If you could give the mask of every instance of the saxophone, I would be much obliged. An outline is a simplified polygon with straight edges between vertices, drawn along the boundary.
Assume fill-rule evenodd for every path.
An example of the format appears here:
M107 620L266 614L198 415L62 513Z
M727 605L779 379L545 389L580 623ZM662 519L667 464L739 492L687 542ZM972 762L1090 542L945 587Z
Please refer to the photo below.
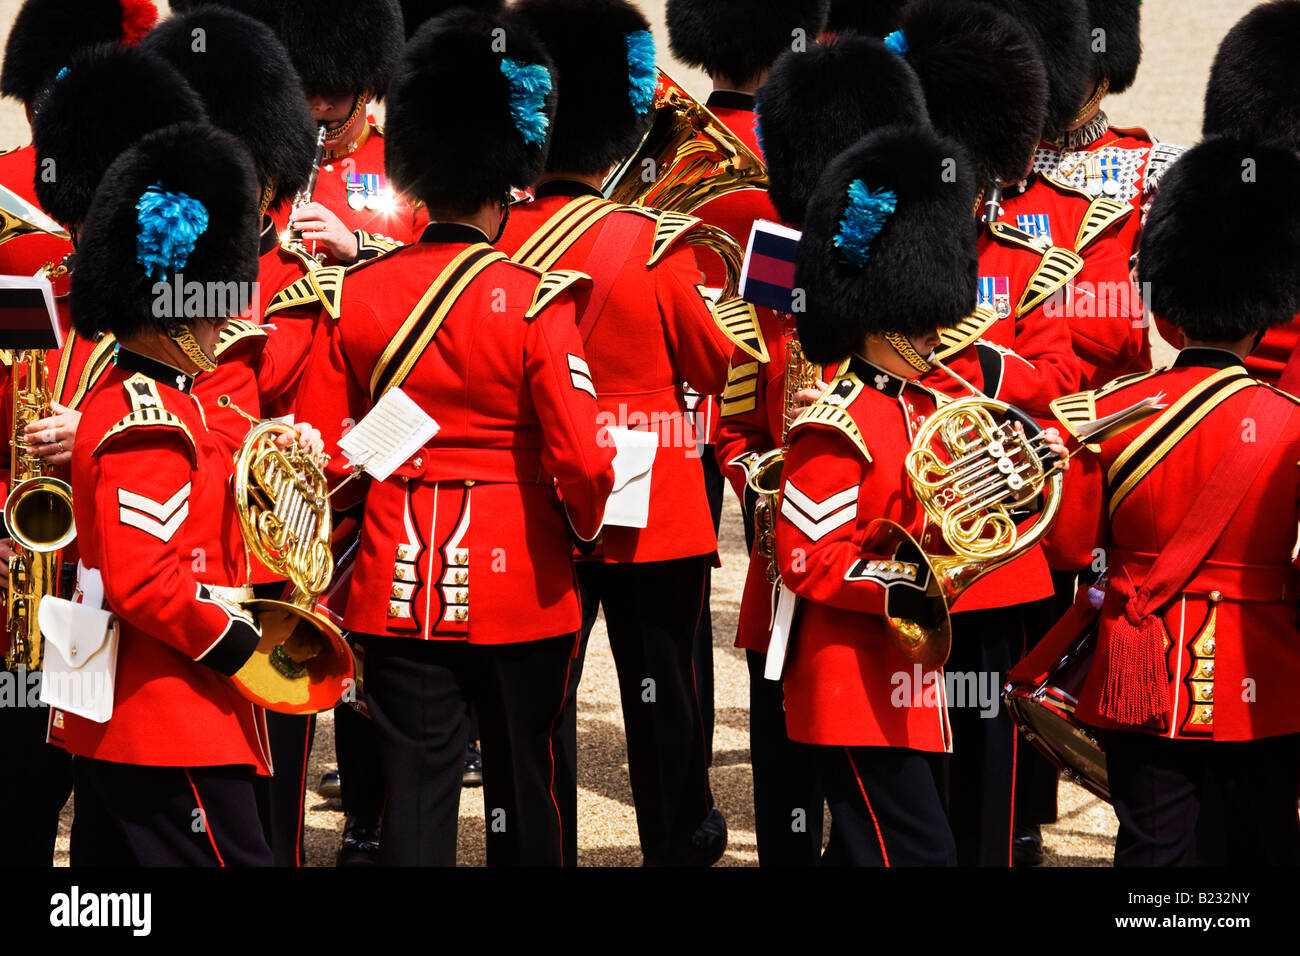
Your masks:
M76 537L70 485L50 475L53 467L31 452L24 434L27 424L52 415L45 350L14 351L11 364L13 398L10 418L14 429L11 445L12 488L4 505L4 520L16 552L11 562L7 597L9 648L4 664L10 669L40 670L43 662L43 644L36 611L43 596L58 594L62 549Z
M780 447L770 450L747 465L746 485L759 496L754 515L756 554L766 562L766 581L774 584L779 578L775 554L775 516L780 494L784 459L788 446L788 437L795 418L795 400L799 391L813 387L818 380L817 367L805 359L798 337L794 336L787 342L784 384L781 441Z

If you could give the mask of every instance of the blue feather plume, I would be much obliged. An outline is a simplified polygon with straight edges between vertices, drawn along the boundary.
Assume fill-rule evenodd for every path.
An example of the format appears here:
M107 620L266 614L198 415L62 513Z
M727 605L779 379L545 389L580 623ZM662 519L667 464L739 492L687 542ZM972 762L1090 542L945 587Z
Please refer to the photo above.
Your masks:
M547 68L539 64L526 63L507 58L501 62L501 70L507 78L510 88L510 111L515 124L525 142L539 147L545 143L550 120L546 110L546 98L552 90L552 78Z
M845 262L860 269L865 266L870 257L872 244L897 206L897 195L892 191L884 189L874 192L861 180L853 180L848 189L848 204L841 219L839 229L833 241Z
M185 266L194 249L197 238L207 230L210 216L202 203L182 193L165 192L160 183L146 189L136 204L138 228L137 239L137 262L144 266L146 275L152 278L177 272Z
M900 56L906 55L909 52L910 46L902 29L894 31L884 38L884 42L886 46Z
M625 37L628 50L630 93L631 102L637 114L646 114L654 102L654 97L658 84L658 71L655 64L655 43L652 35L648 30L629 32Z
M760 107L757 101L755 101L753 126L760 154L765 155L766 152L764 142L764 138L762 124L762 115Z

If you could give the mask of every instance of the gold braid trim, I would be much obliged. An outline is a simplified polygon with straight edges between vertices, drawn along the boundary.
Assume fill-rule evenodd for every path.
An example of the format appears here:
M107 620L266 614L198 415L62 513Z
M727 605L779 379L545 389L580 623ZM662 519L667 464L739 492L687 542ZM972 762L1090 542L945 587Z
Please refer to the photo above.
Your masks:
M915 370L922 374L928 373L934 368L925 358L921 356L906 337L897 332L888 332L883 335L886 342Z

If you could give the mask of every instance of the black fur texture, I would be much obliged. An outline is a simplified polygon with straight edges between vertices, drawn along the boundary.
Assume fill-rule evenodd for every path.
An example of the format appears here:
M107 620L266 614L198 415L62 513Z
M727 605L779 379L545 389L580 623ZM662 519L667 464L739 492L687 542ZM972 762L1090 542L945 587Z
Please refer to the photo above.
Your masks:
M1094 52L1094 79L1099 81L1104 78L1109 80L1109 89L1112 94L1124 93L1135 82L1142 56L1142 45L1140 32L1141 18L1141 0L1087 0L1089 11L1089 42L1091 50L1095 42L1104 42L1104 52ZM1104 31L1098 36L1094 35L1097 30Z
M800 30L803 45L809 45L816 40L825 26L830 5L828 0L667 0L666 17L671 52L683 63L703 70L713 77L721 76L741 84L747 84L760 77L783 52L792 49Z
M405 41L402 12L397 0L285 0L282 5L278 35L288 50L305 88L310 93L360 93L368 90L378 100L384 96Z
M172 280L171 275L150 278L137 259L138 215L136 204L148 188L159 183L167 192L182 193L204 204L210 221L180 273L186 283L242 283L248 289L258 276L258 186L251 158L240 140L211 126L189 123L154 131L120 156L108 169L90 207L83 230L71 290L72 323L79 334L89 337L108 331L124 337L149 328L164 329L178 320L155 314L155 282Z
M837 363L856 350L867 334L890 332L919 336L954 324L973 310L977 297L978 265L972 212L976 187L967 162L958 162L956 177L945 176L948 159L961 156L961 146L923 127L894 126L874 132L833 160L814 193L797 256L796 287L806 291L806 310L796 316L800 341L808 359L821 364ZM859 179L872 191L888 189L897 194L897 207L875 239L867 262L861 269L846 261L834 241L847 205L849 185Z
M1055 139L1069 127L1092 91L1092 57L1088 27L1088 14L1085 0L981 0L1002 10L1023 25L1038 44L1049 82L1046 125L1043 134L1046 139Z
M478 12L496 16L502 15L506 6L505 0L400 0L406 38L411 38L425 22L458 7L470 8Z
M937 131L962 143L975 164L981 186L997 181L1018 182L1027 172L1046 121L1048 79L1036 44L1018 23L988 5L957 0L913 0L904 13L903 29L910 48L906 58L920 77L931 121Z
M164 21L146 36L141 47L164 57L176 67L205 102L212 124L242 138L253 157L261 184L275 184L272 205L292 197L306 184L316 157L316 129L301 84L286 51L266 24L230 9L204 5L190 13ZM194 49L194 30L202 30L203 50Z
M827 27L828 32L837 33L854 30L872 38L882 38L900 27L903 9L908 0L832 0Z
M1187 151L1166 173L1141 237L1139 275L1153 314L1175 324L1188 338L1206 341L1232 341L1291 320L1300 310L1300 157L1288 146L1266 145L1216 136Z
M60 69L68 64L75 53L85 47L104 42L122 42L125 10L120 0L25 0L15 18L5 47L3 67L0 71L0 94L34 106ZM133 16L142 17L146 12L138 2L132 2Z
M626 158L637 148L653 116L653 108L645 114L638 113L632 105L626 34L649 29L649 24L639 10L627 0L516 0L510 14L539 38L554 64L559 100L547 169L588 175L604 173Z
M1203 132L1206 136L1225 135L1257 141L1279 141L1289 144L1291 149L1300 149L1300 0L1280 0L1257 7L1235 25L1222 42L1215 59L1206 93Z
M408 45L394 75L388 108L385 147L387 174L398 189L440 211L466 212L476 210L485 202L506 197L510 188L530 186L543 172L547 145L529 145L517 128L510 112L510 85L502 70L503 57L552 68L541 44L517 24L462 9L425 23ZM496 30L504 30L506 55L493 48ZM556 97L554 86L546 104L553 132Z
M38 175L33 184L42 209L61 223L75 226L83 221L97 187L106 169L118 155L150 131L185 121L206 122L206 111L202 101L170 63L137 47L103 44L79 52L70 62L68 75L53 83L39 113L33 118L32 129L38 171L51 170L53 175ZM120 109L123 102L131 103L131 109Z
M797 226L804 221L810 197L827 166L837 155L873 130L893 124L923 124L927 122L921 83L905 60L877 40L849 33L833 41L810 46L805 52L787 51L777 62L757 97L762 144L770 179L769 196L784 221Z

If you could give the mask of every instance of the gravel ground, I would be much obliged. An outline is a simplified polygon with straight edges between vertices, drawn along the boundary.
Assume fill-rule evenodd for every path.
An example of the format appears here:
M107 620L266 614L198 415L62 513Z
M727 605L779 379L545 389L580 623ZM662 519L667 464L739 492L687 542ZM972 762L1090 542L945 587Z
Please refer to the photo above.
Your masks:
M1144 20L1145 63L1137 84L1128 94L1108 100L1107 111L1118 125L1144 125L1162 139L1191 145L1198 139L1203 88L1215 47L1233 22L1255 5L1251 0L1146 0ZM580 865L639 865L640 857L629 788L617 686L602 623L590 644L590 655L579 696L580 810ZM747 743L747 674L742 654L731 646L747 557L744 553L739 511L729 495L720 542L723 567L715 573L713 605L717 723L712 777L716 800L727 815L731 842L722 865L744 866L756 864ZM1108 866L1116 822L1109 807L1075 786L1063 784L1060 791L1060 822L1044 829L1049 866ZM307 839L310 865L331 865L343 824L338 802L324 799L313 791L308 794ZM463 865L481 865L484 856L481 790L465 790L460 812L460 858ZM319 720L309 779L313 787L323 771L333 765L333 725L329 714ZM21 144L29 139L21 110L8 100L0 105L0 144ZM677 66L673 74L700 96L708 92L702 76ZM662 2L642 0L641 6L652 15L663 47ZM0 22L6 32L19 5L18 0L0 0ZM66 864L68 809L59 849L60 862Z

